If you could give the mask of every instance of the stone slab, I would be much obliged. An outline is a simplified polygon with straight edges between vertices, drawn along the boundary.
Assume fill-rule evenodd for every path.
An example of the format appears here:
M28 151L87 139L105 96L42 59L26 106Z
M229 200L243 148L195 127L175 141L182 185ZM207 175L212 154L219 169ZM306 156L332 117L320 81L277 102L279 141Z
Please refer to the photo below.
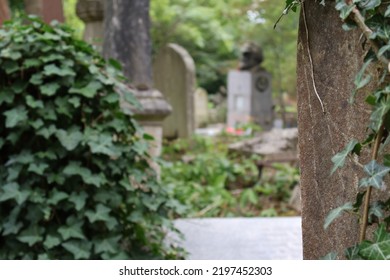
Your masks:
M303 259L302 250L301 227L301 217L279 217L277 218L215 218L193 219L179 219L174 222L176 226L184 235L186 239L181 243L189 253L187 259L194 260L299 260Z

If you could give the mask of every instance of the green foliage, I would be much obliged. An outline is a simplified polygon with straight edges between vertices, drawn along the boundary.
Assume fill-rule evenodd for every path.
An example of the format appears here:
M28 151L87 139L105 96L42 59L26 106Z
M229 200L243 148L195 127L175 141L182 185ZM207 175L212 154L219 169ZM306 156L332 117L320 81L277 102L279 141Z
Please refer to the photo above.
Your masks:
M162 170L162 181L166 187L173 189L175 196L182 204L186 205L179 214L183 217L245 216L266 216L289 215L296 214L287 207L286 203L291 193L291 187L297 183L299 175L296 169L282 165L276 166L276 173L271 175L265 173L261 180L258 179L258 171L256 165L257 157L240 156L228 154L227 145L233 139L223 135L218 139L196 137L190 140L177 140L166 147L164 153L165 163Z
M226 86L226 75L229 69L237 68L241 45L246 42L253 41L261 45L264 51L265 60L263 65L273 76L273 88L277 93L285 91L291 94L295 93L296 70L295 72L296 61L295 57L298 19L298 15L292 15L279 25L275 31L273 26L279 15L280 8L284 0L269 0L265 1L239 0L222 1L218 0L207 1L203 0L151 0L152 37L155 53L167 43L176 43L184 47L194 59L196 66L198 85L212 94L218 92L221 86Z
M116 91L120 89L126 101L135 99L123 83L124 77L108 64L86 43L73 39L70 29L60 25L47 25L34 17L22 22L17 21L6 24L0 31L0 218L0 259L91 259L166 258L176 257L178 252L163 242L167 230L174 230L168 215L181 205L171 198L171 194L157 182L156 174L149 164L150 159L146 151L147 144L144 139L142 130L132 116L124 113L120 107L121 99Z
M337 169L343 166L348 155L352 153L359 155L362 148L371 147L372 160L365 164L357 163L362 166L366 177L360 179L359 188L355 203L348 202L344 205L331 211L325 221L325 228L345 211L352 212L359 217L361 226L359 243L344 252L347 259L390 259L390 235L389 231L390 221L389 211L390 207L390 198L386 201L377 200L370 204L370 198L371 190L385 191L384 177L390 173L389 154L382 154L388 149L390 127L389 123L390 115L388 76L388 69L390 54L390 23L388 19L390 14L389 6L382 0L357 0L351 1L337 0L336 7L345 23L343 27L347 31L358 26L364 30L370 46L361 69L357 74L354 81L356 88L352 95L352 101L357 91L372 83L373 78L369 70L375 66L378 70L380 79L376 82L376 89L364 100L372 109L369 121L367 126L368 136L364 142L360 143L356 140L352 140L343 151L335 155L332 159L334 166L332 173ZM377 226L373 240L366 240L367 226ZM383 164L379 163L379 156L383 157Z

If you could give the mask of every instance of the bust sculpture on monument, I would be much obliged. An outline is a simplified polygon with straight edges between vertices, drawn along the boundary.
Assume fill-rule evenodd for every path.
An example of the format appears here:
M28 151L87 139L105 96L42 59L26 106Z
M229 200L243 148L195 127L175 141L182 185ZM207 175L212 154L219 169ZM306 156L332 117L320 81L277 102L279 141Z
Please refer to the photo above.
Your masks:
M240 49L241 54L239 64L239 70L233 70L229 71L228 80L228 126L232 127L253 121L259 125L265 130L271 129L273 125L273 108L271 84L271 76L261 65L264 59L262 48L254 43L250 42L243 45Z

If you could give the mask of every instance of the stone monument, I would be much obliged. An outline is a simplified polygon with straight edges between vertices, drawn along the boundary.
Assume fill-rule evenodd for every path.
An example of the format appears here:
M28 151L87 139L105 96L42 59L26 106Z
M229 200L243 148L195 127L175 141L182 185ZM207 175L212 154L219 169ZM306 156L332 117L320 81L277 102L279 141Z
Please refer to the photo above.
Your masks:
M155 87L162 92L167 100L171 105L173 110L172 114L165 119L163 123L163 135L167 138L185 138L191 136L195 128L194 103L195 103L194 96L196 80L195 75L195 65L193 59L185 49L176 44L168 44L158 53L153 65L153 74Z
M227 122L229 127L233 127L239 124L244 124L251 121L261 126L264 130L268 130L272 128L273 120L274 119L271 85L271 75L263 68L260 65L263 60L263 56L261 48L251 42L243 46L241 50L242 55L240 63L239 70L231 70L228 74L228 107Z
M60 22L64 22L64 16L63 11L62 0L24 0L25 9L27 14L32 14L40 16L45 22L49 23L54 20L56 20Z
M195 92L194 94L195 100L195 107L194 105L195 112L195 127L198 128L203 127L207 125L209 120L209 116L208 103L209 103L207 91L202 88L198 88Z
M0 0L0 27L4 21L10 19L10 12L7 0Z
M79 18L85 23L85 31L84 29L83 39L87 42L93 45L100 51L102 47L104 34L104 27L103 23L104 15L104 0L78 0L76 7L76 13Z

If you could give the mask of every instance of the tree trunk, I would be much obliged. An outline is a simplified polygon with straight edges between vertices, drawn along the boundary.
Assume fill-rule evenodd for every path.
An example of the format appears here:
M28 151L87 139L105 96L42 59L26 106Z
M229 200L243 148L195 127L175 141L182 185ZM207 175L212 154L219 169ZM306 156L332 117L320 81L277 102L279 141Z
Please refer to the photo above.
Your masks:
M113 58L119 61L123 64L123 70L126 76L130 79L132 83L138 87L144 87L151 88L153 85L152 78L151 55L150 25L149 10L150 0L116 0L112 1L106 1L105 14L105 31L103 53L106 58Z
M6 0L0 0L0 27L4 21L9 19L11 18L10 13L9 7L8 5L8 1Z
M360 34L359 30L347 32L342 29L342 23L332 3L321 6L318 1L305 1L301 13L298 43L298 65L297 69L298 79L297 85L298 105L299 142L301 173L302 201L302 222L304 254L304 259L317 259L331 252L338 252L340 256L346 248L357 242L359 233L357 218L347 214L336 220L326 231L323 227L325 218L331 210L355 199L357 191L358 181L362 176L361 168L349 161L343 168L330 175L333 164L330 159L343 148L352 138L363 140L366 136L366 126L368 119L368 107L364 105L365 93L360 92L355 103L351 105L348 101L354 88L354 78L362 64L365 53L359 40ZM322 112L321 106L313 85L313 78L320 98L324 104L325 113ZM367 163L367 154L361 162Z

